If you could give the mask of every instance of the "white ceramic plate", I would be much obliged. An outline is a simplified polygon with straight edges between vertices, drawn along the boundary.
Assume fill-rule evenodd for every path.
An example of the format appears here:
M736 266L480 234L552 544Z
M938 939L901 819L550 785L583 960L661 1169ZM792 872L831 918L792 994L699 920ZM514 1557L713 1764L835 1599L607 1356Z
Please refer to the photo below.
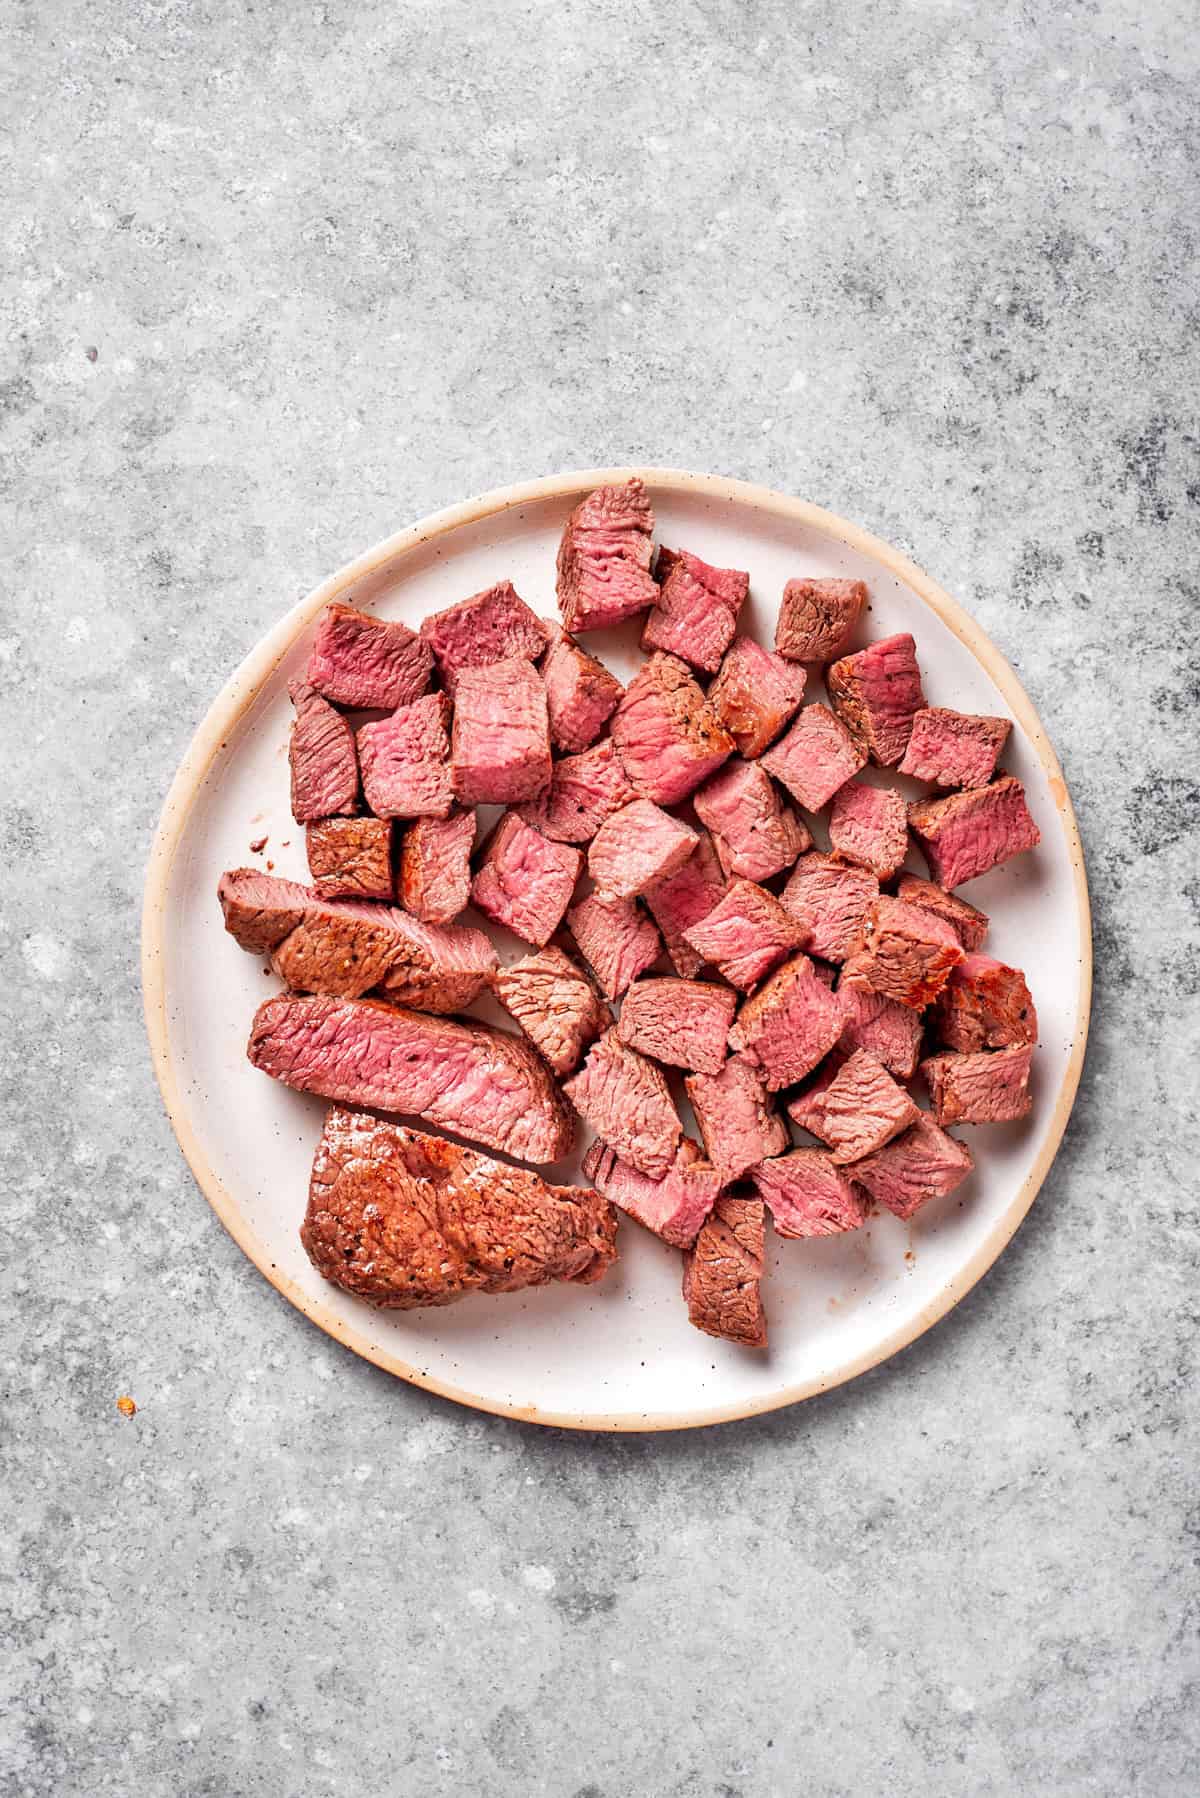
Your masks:
M929 702L1014 717L1016 728L1003 764L1024 781L1042 846L963 890L993 918L988 951L1025 968L1040 1016L1033 1115L1022 1124L963 1129L978 1163L967 1184L907 1225L886 1214L844 1237L807 1242L768 1241L769 1352L748 1351L710 1339L690 1327L679 1293L680 1256L631 1222L621 1228L619 1265L598 1287L555 1287L423 1312L381 1313L325 1284L308 1262L297 1239L324 1102L287 1090L250 1067L243 1051L255 1005L278 984L224 933L214 890L224 868L273 861L279 875L306 879L303 834L288 813L288 682L306 663L313 619L335 597L410 624L506 575L540 614L554 615L554 555L566 515L581 493L636 471L620 469L564 475L496 492L415 524L351 564L291 611L245 661L211 708L171 788L148 867L142 968L149 1035L167 1111L198 1182L234 1238L280 1292L338 1340L401 1377L472 1406L564 1427L638 1430L692 1426L763 1412L833 1386L876 1364L927 1329L967 1292L1002 1250L1034 1199L1064 1132L1082 1064L1090 997L1090 924L1082 853L1070 803L1053 750L1012 669L963 611L899 553L835 516L787 496L721 478L645 469L662 541L752 573L748 629L769 644L784 580L803 574L864 578L872 597L861 640L904 629L915 634ZM587 639L624 679L639 660L633 628ZM266 855L251 856L249 842L267 835ZM577 1158L553 1170L561 1180L575 1175Z

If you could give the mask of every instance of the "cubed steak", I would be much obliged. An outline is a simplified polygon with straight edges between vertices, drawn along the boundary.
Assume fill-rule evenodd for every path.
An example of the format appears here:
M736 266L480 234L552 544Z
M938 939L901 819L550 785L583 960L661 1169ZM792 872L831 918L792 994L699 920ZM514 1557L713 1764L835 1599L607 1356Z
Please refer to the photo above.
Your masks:
M607 738L584 751L555 761L549 786L535 799L520 806L520 814L547 836L566 843L585 844L592 840L605 820L636 798L611 739Z
M567 921L571 933L606 997L610 1000L619 999L632 982L658 959L663 945L654 922L633 900L605 900L591 893L568 912Z
M218 883L217 894L224 918L225 929L245 951L258 956L269 955L296 927L316 902L314 893L303 885L250 868L243 867L223 873Z
M804 1108L802 1126L818 1137L829 1147L834 1161L840 1164L854 1161L877 1150L894 1137L917 1122L920 1115L918 1107L877 1058L868 1050L859 1050L849 1056L812 1104Z
M651 886L678 872L699 843L696 831L649 800L637 799L602 823L588 850L588 869L601 898L635 898Z
M614 675L597 660L579 647L567 633L555 626L550 647L540 669L546 691L551 738L556 747L568 752L581 752L594 743L623 696L624 688Z
M248 1047L250 1063L285 1085L347 1104L412 1115L506 1154L537 1163L556 1162L570 1151L574 1138L574 1123L547 1065L527 1042L477 1021L432 1017L376 1001L287 994L265 1001L256 1012Z
M839 1234L862 1227L866 1213L852 1183L826 1150L803 1146L757 1165L751 1175L756 1191L771 1212L776 1233L785 1238L825 1237Z
M695 1074L684 1080L687 1094L704 1142L708 1159L729 1182L737 1179L762 1160L780 1155L788 1146L788 1131L756 1071L741 1057L730 1057L717 1075Z
M697 815L711 832L725 875L761 882L791 866L799 854L811 847L812 839L804 823L790 806L785 804L768 775L757 762L746 762L739 758L730 761L696 792L693 802Z
M722 897L704 918L683 932L685 942L708 963L714 964L722 977L744 992L750 991L798 945L801 928L775 897L761 886L746 880L732 882Z
M652 605L658 599L658 586L649 572L653 551L654 516L642 482L635 477L623 485L602 487L587 496L572 512L561 539L557 560L557 596L564 624L572 632L614 626Z
M890 879L902 865L908 849L908 838L905 800L896 789L873 786L860 780L851 780L839 789L833 799L829 822L830 845L833 851L848 860L866 868L880 880Z
M916 713L904 758L899 765L899 772L944 788L979 787L991 780L998 759L1011 731L1011 720L996 716L967 714L944 708L925 708Z
M617 1217L608 1201L590 1189L551 1186L531 1171L503 1164L466 1147L396 1123L334 1106L328 1113L315 1156L301 1241L312 1263L327 1280L373 1305L394 1310L447 1305L473 1292L500 1294L560 1280L588 1284L602 1275L616 1257Z
M678 974L687 977L695 975L704 964L704 958L686 942L683 932L708 915L726 890L726 884L711 837L701 830L696 848L678 872L648 888L644 898L662 933L670 959Z
M951 889L978 877L1015 856L1038 846L1041 833L1029 812L1022 783L1012 776L1003 776L983 787L960 791L939 799L914 802L908 806L908 822L924 853L935 883Z
M538 947L545 945L563 920L583 864L582 852L570 846L548 839L512 811L503 816L484 849L482 860L472 883L471 894L475 906L491 920Z
M757 759L773 743L797 711L804 693L807 672L767 650L749 636L738 636L733 640L707 693L709 703L733 738L739 754L747 759Z
M955 930L934 912L882 894L868 910L861 934L843 966L842 985L865 987L919 1011L935 999L964 955Z
M451 780L449 731L451 706L445 693L431 693L395 710L388 718L362 726L357 740L363 773L364 792L370 809L378 816L408 819L420 817L447 818L454 806L454 794Z
M611 734L628 777L638 795L665 806L678 803L700 786L733 751L733 739L682 662L671 656L656 653L643 664L612 717Z
M514 659L536 660L544 654L551 639L551 630L518 595L510 581L503 580L422 621L421 636L430 647L446 690L454 697L460 672L466 667L481 667Z
M1036 1009L1023 972L990 957L972 951L955 969L936 1000L931 1023L936 1040L949 1049L966 1052L1037 1043L1038 1028Z
M826 662L842 654L850 639L867 600L867 588L864 582L844 579L793 579L786 583L776 624L775 647L778 654L797 662Z
M845 1168L848 1176L899 1218L908 1220L926 1204L953 1191L971 1173L974 1163L970 1151L922 1113L916 1124L880 1149Z
M1027 1044L990 1051L970 1053L940 1053L922 1061L920 1069L929 1089L938 1124L1002 1122L1013 1121L1027 1116L1033 1107L1029 1083L1033 1047Z
M365 817L334 817L308 823L306 827L306 852L314 891L320 898L350 898L392 900L393 880L391 854L392 825L390 820Z
M794 917L801 929L800 948L828 962L843 962L860 932L869 906L879 895L879 879L869 870L844 863L840 858L813 850L800 857L780 897L782 906Z
M299 824L354 812L357 807L359 787L359 767L353 732L344 717L308 683L296 680L288 688L295 711L289 746L292 815Z
M843 983L836 991L843 1024L837 1048L849 1056L859 1049L868 1050L893 1074L902 1079L910 1079L916 1071L922 1040L922 1013L873 991Z
M661 546L655 571L660 589L658 598L644 625L641 641L644 650L674 653L698 669L715 673L735 634L738 617L749 591L749 575L744 571L714 567L687 550L672 551Z
M496 972L493 985L497 997L561 1079L578 1066L586 1048L612 1024L610 1013L584 971L558 947L548 947Z
M811 704L802 708L788 731L761 759L761 765L788 790L801 806L810 811L820 811L843 784L866 765L867 755L836 716L824 705Z
M834 662L827 671L826 682L833 707L847 728L869 753L872 760L883 766L897 766L906 751L915 714L926 707L913 637L905 632L871 643L867 648Z
M412 703L428 689L434 661L428 643L402 623L379 620L343 603L332 603L325 608L317 623L316 634L305 677L305 681L333 703L351 709L392 709Z
M760 1287L764 1263L764 1209L762 1199L722 1195L717 1199L692 1248L684 1253L682 1289L691 1323L706 1334L753 1348L767 1347L767 1328Z
M696 1144L686 1137L681 1141L674 1163L662 1178L655 1181L620 1159L610 1147L597 1139L584 1156L583 1171L598 1193L676 1248L690 1247L723 1187L722 1176L702 1157Z
M905 902L931 910L952 926L966 951L974 951L980 948L987 934L990 921L984 912L932 882L910 874L902 874L897 886L897 896Z
M730 1047L750 1063L769 1090L775 1091L796 1083L817 1066L836 1044L841 1033L841 1014L836 996L818 975L806 954L797 954L769 977L758 991L744 1003L729 1036Z
M719 1073L726 1058L726 1041L738 1001L731 987L672 977L637 980L626 993L616 1029L621 1042L667 1065L712 1074Z
M454 791L463 804L508 804L533 798L549 785L552 769L546 694L540 677L530 661L517 657L486 665L461 667L456 682L451 762Z
M456 918L469 902L471 875L470 862L477 828L474 811L454 811L446 818L423 818L412 822L404 832L399 859L397 890L400 901L413 915L429 923L447 923Z
M683 1130L662 1070L620 1041L612 1029L593 1044L581 1070L563 1085L565 1094L592 1129L624 1161L651 1178L661 1179L673 1164Z

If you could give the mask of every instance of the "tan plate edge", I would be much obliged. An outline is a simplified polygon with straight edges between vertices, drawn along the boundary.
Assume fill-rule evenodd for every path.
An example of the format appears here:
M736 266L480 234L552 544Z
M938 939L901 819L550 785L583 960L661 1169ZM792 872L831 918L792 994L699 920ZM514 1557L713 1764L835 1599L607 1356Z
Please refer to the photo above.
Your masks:
M169 1120L197 1183L231 1236L279 1292L330 1336L376 1365L424 1389L476 1409L548 1426L586 1430L639 1432L700 1427L757 1415L832 1389L891 1357L945 1316L990 1268L1026 1216L1056 1155L1070 1115L1082 1070L1090 1018L1092 954L1090 905L1081 839L1062 771L1040 720L1011 665L968 614L918 567L884 541L823 508L755 484L674 469L622 467L571 472L501 488L436 513L393 535L338 572L290 610L246 658L215 700L190 744L166 798L148 860L142 926L142 974L145 1017L154 1068ZM201 1152L172 1062L166 1016L165 924L167 884L188 817L216 756L295 639L324 606L385 563L451 531L527 503L578 494L637 474L651 489L709 496L749 505L816 530L876 559L919 595L972 652L1001 690L1048 776L1072 862L1081 945L1076 1036L1041 1153L1008 1208L966 1267L912 1320L866 1354L853 1358L826 1379L804 1383L750 1404L721 1406L696 1414L638 1413L595 1416L540 1411L536 1406L499 1403L441 1381L392 1355L281 1274Z

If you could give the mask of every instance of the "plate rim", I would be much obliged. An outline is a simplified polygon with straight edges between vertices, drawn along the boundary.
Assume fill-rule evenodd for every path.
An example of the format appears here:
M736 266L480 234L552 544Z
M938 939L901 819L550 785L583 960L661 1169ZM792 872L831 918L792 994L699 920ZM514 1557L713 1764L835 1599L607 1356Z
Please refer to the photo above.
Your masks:
M1077 1093L1089 1032L1092 978L1091 908L1081 838L1061 766L1040 718L1011 664L966 610L903 553L872 533L827 509L756 483L667 467L619 466L564 472L499 487L428 515L379 542L344 566L301 599L259 640L216 696L189 744L164 801L147 862L142 915L141 966L144 1014L154 1071L168 1119L196 1182L228 1233L278 1292L327 1334L374 1365L418 1387L482 1412L552 1427L601 1432L652 1432L703 1427L768 1413L836 1388L894 1356L947 1315L995 1263L1027 1215L1057 1154ZM686 1412L572 1413L496 1400L437 1378L383 1347L283 1274L208 1161L193 1127L171 1051L167 1014L166 892L191 813L219 752L299 635L326 604L385 565L439 536L525 504L574 495L637 476L648 488L745 504L810 529L869 556L910 587L971 651L1003 694L1047 776L1071 862L1081 944L1075 1037L1040 1152L1022 1184L971 1259L912 1319L826 1375L756 1398Z

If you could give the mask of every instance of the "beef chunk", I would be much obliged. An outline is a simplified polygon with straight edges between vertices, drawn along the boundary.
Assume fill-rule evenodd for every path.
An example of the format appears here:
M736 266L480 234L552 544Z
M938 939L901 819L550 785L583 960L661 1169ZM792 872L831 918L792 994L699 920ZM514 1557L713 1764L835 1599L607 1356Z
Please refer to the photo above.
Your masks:
M905 902L931 910L952 926L965 949L978 950L986 937L989 921L985 913L933 883L910 874L903 874L898 882L897 896Z
M612 1017L584 971L561 950L551 946L498 971L493 982L496 995L560 1078L575 1070L587 1046L610 1026Z
M623 994L634 979L658 959L662 946L658 931L652 921L634 900L605 900L592 893L569 911L567 921L571 932L607 998L614 1001Z
M1032 1107L1029 1079L1033 1048L1028 1044L974 1053L940 1053L921 1062L921 1071L930 1090L935 1115L940 1124L1014 1121L1028 1115Z
M811 811L817 811L824 807L839 788L865 765L867 756L843 725L827 707L811 703L802 709L789 730L763 757L761 765L787 788L800 805Z
M564 1091L591 1128L623 1160L650 1178L662 1179L675 1160L682 1128L663 1073L652 1063L622 1043L612 1029L593 1045L581 1070L564 1084Z
M869 1050L859 1050L849 1056L814 1101L804 1107L802 1125L828 1146L836 1163L848 1163L871 1153L918 1120L920 1112L910 1097Z
M743 1059L735 1056L728 1059L717 1075L697 1074L687 1077L685 1087L703 1139L709 1161L731 1182L763 1160L781 1154L788 1144L787 1130L756 1071Z
M805 670L768 651L748 636L737 636L727 651L719 672L708 691L708 702L733 738L739 755L749 760L761 756L795 714L802 699L806 678Z
M825 1150L803 1147L757 1165L751 1176L758 1194L771 1211L777 1235L788 1238L822 1237L839 1234L861 1227L865 1220L864 1209L852 1183Z
M800 948L829 962L843 962L861 929L868 907L879 894L879 879L867 869L846 865L839 857L812 851L800 857L781 896L781 904L795 918L801 929Z
M226 929L243 949L254 955L268 955L294 930L314 904L314 893L302 885L249 868L240 868L223 873L217 891Z
M359 769L353 733L345 719L311 686L298 680L290 685L289 693L295 708L289 748L291 779L291 810L296 821L302 823L355 812L359 788Z
M918 1010L932 1002L964 955L953 928L931 911L885 895L874 902L867 914L861 935L843 967L842 985L864 987Z
M923 1113L915 1125L872 1154L846 1168L848 1176L901 1219L909 1219L926 1204L956 1189L973 1169L973 1158L967 1147L951 1137Z
M922 1021L920 1012L878 993L843 983L837 993L842 1022L838 1049L848 1055L862 1049L871 1051L891 1073L903 1079L910 1079L916 1070L922 1040Z
M649 573L655 517L641 481L635 478L622 486L601 487L585 498L571 513L559 547L557 563L557 597L567 631L579 631L614 626L656 602L659 588Z
M548 942L563 919L584 860L579 850L547 839L513 812L505 813L488 842L470 891L475 906L491 919L539 948Z
M253 1065L288 1086L344 1103L409 1114L515 1157L538 1163L558 1161L570 1151L574 1137L573 1123L548 1067L526 1042L479 1022L432 1017L374 1001L285 994L262 1003L254 1019L247 1053Z
M529 1170L509 1166L442 1138L336 1106L330 1108L316 1153L301 1240L314 1266L330 1282L377 1306L399 1309L446 1305L472 1292L504 1293L560 1279L588 1284L602 1275L615 1258L617 1218L608 1202L589 1189L550 1186Z
M470 862L476 827L474 811L454 811L446 819L424 818L414 821L405 831L401 848L397 885L400 902L415 916L429 923L447 923L459 915L469 902L471 874Z
M835 1045L841 1032L841 1014L836 996L816 973L808 957L799 953L775 972L755 995L745 1002L730 1033L730 1045L752 1065L770 1091L796 1083L811 1071Z
M759 1288L764 1264L764 1207L760 1198L738 1198L726 1193L717 1199L691 1250L685 1251L682 1287L691 1323L707 1334L759 1349L767 1347L767 1327Z
M367 803L378 816L407 818L448 816L453 807L454 797L451 781L449 729L451 706L445 694L434 692L397 709L389 718L362 726L358 738Z
M674 1247L689 1248L724 1186L719 1172L701 1158L699 1148L687 1137L681 1141L674 1164L661 1179L655 1181L620 1159L610 1147L598 1140L591 1145L583 1161L584 1173L600 1194Z
M905 755L898 772L948 788L984 786L992 777L998 757L1011 732L1011 721L1001 717L966 714L946 708L926 708L916 713Z
M899 869L907 853L908 839L905 802L901 794L893 789L873 786L859 780L850 780L834 796L829 823L830 842L833 851L848 860L867 868L881 880L889 879Z
M699 840L695 831L648 800L637 799L607 820L599 829L588 852L588 869L602 898L634 898L650 886L677 873L691 855Z
M610 738L580 753L562 758L554 764L550 784L537 799L522 806L519 813L544 834L557 840L584 845L592 840L605 820L631 802L635 796Z
M711 837L700 831L697 847L678 872L648 888L644 896L646 903L661 929L668 953L677 973L686 978L695 975L703 965L704 958L686 942L682 932L708 915L727 889Z
M544 654L551 639L551 631L518 595L510 581L504 580L424 620L420 633L431 649L446 690L455 697L459 673L466 667L481 667L514 659L536 660Z
M726 1057L726 1041L737 1001L731 988L692 980L668 977L636 981L625 995L616 1034L625 1044L667 1065L714 1074L719 1073Z
M843 579L793 579L786 583L776 624L775 647L780 655L799 662L824 662L840 655L848 644L867 599L867 588L863 582Z
M685 942L708 962L714 964L722 977L743 991L749 991L799 943L800 930L795 921L768 890L745 879L733 882L712 910L699 922L683 932Z
M549 785L552 769L546 694L540 678L530 662L519 657L491 664L461 667L456 682L452 756L453 789L463 804L505 804L532 799Z
M801 852L811 847L812 837L796 813L782 801L777 790L759 763L732 760L698 790L693 801L697 815L712 832L722 868L727 875L760 882L791 866Z
M333 703L352 709L391 709L412 703L428 689L434 662L428 644L403 623L377 620L348 605L333 602L320 615L305 680Z
M643 664L613 716L611 733L628 778L639 795L663 805L678 803L692 792L732 753L733 740L680 660L658 653Z
M658 600L645 622L641 640L643 650L670 652L704 671L715 672L736 631L738 616L749 591L749 574L743 571L715 568L685 549L676 552L660 547L656 573L660 588Z
M552 642L541 669L546 692L551 738L558 748L571 752L582 752L595 742L623 695L623 686L600 662L580 648L566 632L554 626Z
M979 953L968 953L952 973L935 1004L932 1021L936 1041L953 1050L966 1052L1037 1043L1038 1024L1036 1010L1023 972Z
M874 761L884 766L896 766L905 754L915 714L926 706L912 636L906 632L870 644L867 648L833 663L827 671L826 684L836 713Z
M987 786L961 791L940 799L916 802L908 806L908 821L925 854L933 879L942 887L953 888L979 876L1016 855L1038 846L1041 834L1029 813L1021 781L1004 775Z
M306 828L306 852L314 890L320 898L352 898L389 900L394 896L391 860L392 821L368 817L335 817L309 823Z

